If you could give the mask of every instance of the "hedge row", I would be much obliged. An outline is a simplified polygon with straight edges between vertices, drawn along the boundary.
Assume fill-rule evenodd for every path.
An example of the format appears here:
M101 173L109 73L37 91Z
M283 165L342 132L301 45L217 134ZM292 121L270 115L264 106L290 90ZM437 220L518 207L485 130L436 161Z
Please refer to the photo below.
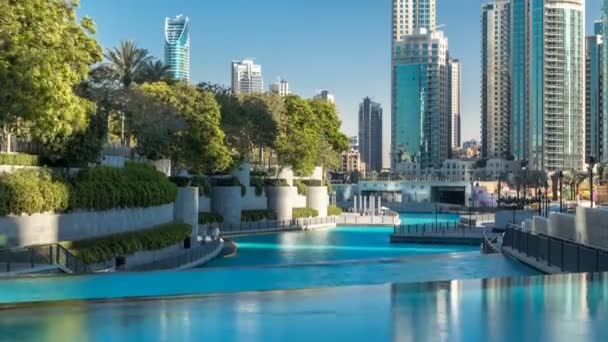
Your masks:
M293 218L294 219L309 218L318 217L320 213L316 210L311 208L293 208L292 214Z
M277 220L277 215L276 211L272 210L250 210L248 211L243 211L241 215L241 221L244 222L255 222L265 220Z
M0 153L0 165L24 166L39 166L41 163L39 156L35 155L26 154L20 153Z
M327 210L328 210L328 216L338 216L342 215L343 212L342 209L337 207L338 206L330 205Z
M190 187L190 186L199 188L199 195L204 197L210 198L212 194L212 185L208 178L203 176L184 177L180 176L175 176L168 179L178 187Z
M49 170L17 170L11 173L0 174L0 216L28 214L48 212L60 213L76 209L97 210L106 210L118 208L129 208L157 206L174 202L177 195L177 188L161 173L150 167L131 163L126 165L123 169L104 167L97 167L80 171L75 177L68 179L52 175Z
M181 223L171 223L150 229L133 232L117 234L104 237L70 242L65 242L61 243L65 248L69 250L82 261L88 264L93 264L108 261L117 256L126 256L141 251L159 250L179 243L185 240L191 234L191 226Z
M223 216L213 213L208 213L201 212L199 215L198 223L201 224L222 223L224 220Z
M302 183L309 187L319 187L323 186L323 182L321 180L315 179L304 179L306 180L301 180Z

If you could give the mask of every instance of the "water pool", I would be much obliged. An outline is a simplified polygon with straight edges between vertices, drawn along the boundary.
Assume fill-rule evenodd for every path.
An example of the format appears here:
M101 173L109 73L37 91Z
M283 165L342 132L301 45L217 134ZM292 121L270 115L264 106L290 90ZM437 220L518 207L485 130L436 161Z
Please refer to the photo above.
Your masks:
M454 223L458 222L460 218L460 214L452 213L441 213L437 214L437 216L433 213L400 213L401 225L427 224L434 224L435 222L442 223Z
M608 274L598 275L579 274L575 275L545 276L423 283L324 288L298 291L278 291L190 297L174 299L160 298L145 301L73 302L49 306L26 307L0 311L0 341L58 341L236 341L521 341L608 341Z
M406 256L450 253L480 250L477 246L420 245L410 244L391 244L389 240L390 235L394 229L390 227L338 227L333 229L251 236L238 237L234 239L238 247L237 253L234 257L219 259L211 263L205 267L218 267L288 265L376 259L396 258Z

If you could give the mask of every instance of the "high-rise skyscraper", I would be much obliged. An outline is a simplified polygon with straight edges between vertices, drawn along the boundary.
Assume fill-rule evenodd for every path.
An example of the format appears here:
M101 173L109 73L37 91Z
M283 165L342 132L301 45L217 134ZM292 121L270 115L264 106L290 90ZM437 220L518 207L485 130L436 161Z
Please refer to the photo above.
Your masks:
M393 30L392 39L393 43L401 40L405 36L414 34L419 31L420 28L425 28L429 32L434 32L436 24L435 9L436 0L393 0L392 21Z
M603 90L602 67L602 55L603 45L601 33L601 25L597 25L599 22L594 25L595 30L594 35L586 37L585 62L586 60L586 73L585 124L585 159L588 160L593 156L596 160L601 161L605 160L604 151L602 147L603 135Z
M451 117L450 128L451 133L450 138L451 149L459 148L461 144L461 83L462 63L457 59L452 59L449 63L449 75L450 101L450 113Z
M289 83L285 80L281 79L277 81L277 82L270 85L270 92L277 94L281 96L287 96L291 94L291 92L289 88Z
M382 155L382 109L380 104L373 102L369 97L364 99L359 108L359 137L358 141L361 158L366 164L367 170L380 172L383 168Z
M449 87L449 74L448 41L441 31L435 32L428 32L425 28L420 28L417 34L405 36L402 40L395 43L392 59L393 68L392 73L392 134L391 161L392 167L396 168L399 163L407 161L419 162L422 169L440 167L444 161L449 158L451 150L450 139L450 125L451 117Z
M246 60L232 62L232 89L235 94L245 94L260 93L264 91L263 83L262 68L260 65L254 64L253 60L245 59Z
M512 152L516 158L528 161L529 168L550 172L571 169L579 170L583 168L584 155L585 57L584 21L584 0L546 0L542 1L522 0L511 0L511 85L511 140Z
M330 90L320 90L322 91L318 91L318 93L312 98L328 102L334 104L335 104L335 96L328 91Z
M482 145L482 157L487 158L506 158L511 154L510 135L511 100L510 93L511 86L510 69L510 0L496 0L495 2L482 5L481 29L482 35L481 50L481 76L482 80L481 93L482 125L481 129Z
M190 46L189 23L189 18L182 15L179 15L175 18L165 18L165 64L169 66L172 77L175 80L184 81L188 82L190 77Z
M603 153L603 158L600 160L605 163L608 162L608 0L603 0L602 5L601 26L600 30L602 35L602 44L603 48L601 52L601 70L602 88L602 103L605 104L602 108L602 126L602 131L607 133L601 137L601 146Z

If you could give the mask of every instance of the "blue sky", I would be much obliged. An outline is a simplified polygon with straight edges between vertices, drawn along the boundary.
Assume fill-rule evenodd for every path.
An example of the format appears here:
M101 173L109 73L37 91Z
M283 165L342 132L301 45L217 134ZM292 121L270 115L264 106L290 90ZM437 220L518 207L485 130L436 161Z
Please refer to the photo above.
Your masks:
M266 87L279 76L286 78L296 93L307 98L314 95L316 89L327 88L335 94L342 118L344 131L350 135L356 134L358 105L363 97L370 96L384 107L384 150L388 151L390 140L390 60L391 0L118 0L81 0L80 15L89 15L96 21L98 30L97 37L104 48L115 46L120 40L133 39L156 56L162 57L164 17L182 14L189 16L191 21L191 79L196 82L205 81L230 85L230 60L251 57L262 65ZM463 120L463 138L479 138L480 132L480 16L481 0L437 0L437 24L444 24L452 56L460 58L463 64ZM601 0L587 0L587 32L592 32L592 22L600 16Z

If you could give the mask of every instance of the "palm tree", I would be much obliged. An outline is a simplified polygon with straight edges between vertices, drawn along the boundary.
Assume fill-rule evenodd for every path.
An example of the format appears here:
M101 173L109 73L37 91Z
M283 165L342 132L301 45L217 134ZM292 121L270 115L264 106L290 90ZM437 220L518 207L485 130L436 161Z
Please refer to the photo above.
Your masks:
M140 48L137 45L134 41L121 41L120 46L111 49L107 49L104 55L108 62L106 65L110 67L115 72L115 76L121 83L124 88L130 88L134 81L137 74L150 62L151 62L153 57L149 55L148 50Z
M149 61L142 67L138 71L135 76L135 82L139 83L165 81L172 79L171 67L159 60Z

